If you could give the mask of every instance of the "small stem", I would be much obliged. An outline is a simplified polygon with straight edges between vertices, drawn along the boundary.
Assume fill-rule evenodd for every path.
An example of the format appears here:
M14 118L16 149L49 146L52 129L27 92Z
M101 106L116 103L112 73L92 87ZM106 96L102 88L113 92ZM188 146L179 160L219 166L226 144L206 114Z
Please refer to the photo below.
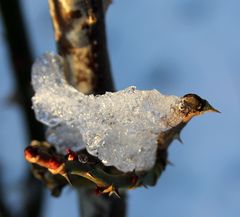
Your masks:
M114 196L109 197L108 195L97 195L90 189L86 188L82 188L78 190L79 194L78 194L80 202L80 213L82 217L121 217L126 216L126 206L127 208L126 200L127 202L127 197L125 193L121 193L121 198L113 197Z

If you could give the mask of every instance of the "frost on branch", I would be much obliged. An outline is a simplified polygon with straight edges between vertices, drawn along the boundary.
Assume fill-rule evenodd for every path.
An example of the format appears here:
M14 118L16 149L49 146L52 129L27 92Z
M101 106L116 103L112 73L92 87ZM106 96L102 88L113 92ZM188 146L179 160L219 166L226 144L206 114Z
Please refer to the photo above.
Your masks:
M36 61L32 70L32 83L36 95L32 98L33 106L37 119L49 127L47 133L48 141L56 146L59 152L64 153L68 147L76 151L86 148L90 154L96 156L107 166L114 166L118 169L124 172L137 171L146 171L150 169L154 166L156 159L157 141L160 133L165 132L181 123L183 119L183 113L175 112L182 106L182 98L174 96L167 96L163 95L156 90L146 91L137 90L134 86L121 91L113 93L107 92L106 94L97 96L89 95L85 95L68 85L64 77L62 60L60 56L48 53Z

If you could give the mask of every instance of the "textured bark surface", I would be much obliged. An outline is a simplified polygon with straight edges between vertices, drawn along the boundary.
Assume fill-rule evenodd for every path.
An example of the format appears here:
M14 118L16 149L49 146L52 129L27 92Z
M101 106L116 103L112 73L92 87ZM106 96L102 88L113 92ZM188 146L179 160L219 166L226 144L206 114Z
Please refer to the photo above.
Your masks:
M104 91L114 91L110 68L109 60L107 51L105 31L104 16L102 1L78 0L50 0L49 3L55 34L55 40L56 40L59 53L65 60L66 77L70 83L80 91L86 94L101 94L106 92Z

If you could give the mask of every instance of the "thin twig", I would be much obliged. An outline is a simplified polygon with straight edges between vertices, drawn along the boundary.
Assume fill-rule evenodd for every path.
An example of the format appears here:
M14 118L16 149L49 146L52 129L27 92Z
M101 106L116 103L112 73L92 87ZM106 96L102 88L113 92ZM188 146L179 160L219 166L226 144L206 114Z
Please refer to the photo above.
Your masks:
M32 62L32 56L27 36L24 22L20 6L18 0L8 0L6 1L1 1L1 10L3 21L5 28L6 39L8 43L10 57L13 67L15 75L16 81L16 90L25 121L29 140L36 139L43 140L44 136L44 131L43 127L40 123L36 121L33 111L31 108L31 97L33 92L30 85L30 80L31 76L30 74ZM36 217L41 216L42 205L43 195L43 188L39 181L37 181L31 174L28 170L28 175L25 184L25 188L27 192L24 192L26 196L25 204L23 204L23 210L24 214L19 214L18 216L22 215L31 217L32 216Z
M58 50L60 54L64 57L65 63L65 70L66 76L70 83L80 91L86 94L102 94L108 91L114 91L114 86L112 80L109 59L107 50L105 30L104 10L102 1L96 0L49 0L50 11L52 18ZM126 216L126 197L124 193L120 199L103 195L95 195L92 190L85 188L79 190L80 206L80 212L82 217L122 217Z

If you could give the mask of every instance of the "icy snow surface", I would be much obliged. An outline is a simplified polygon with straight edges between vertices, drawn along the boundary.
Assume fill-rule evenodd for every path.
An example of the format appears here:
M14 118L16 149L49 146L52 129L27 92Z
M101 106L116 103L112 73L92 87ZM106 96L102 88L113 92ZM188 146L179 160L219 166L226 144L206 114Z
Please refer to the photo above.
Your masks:
M62 61L61 57L51 53L47 53L37 60L33 66L32 71L32 84L36 95L32 98L33 106L37 119L49 127L47 134L47 138L49 142L56 145L58 151L65 153L66 147L75 150L86 148L89 153L99 158L106 166L114 166L123 172L148 170L154 165L156 157L157 139L160 132L163 132L177 124L181 121L181 117L175 115L174 120L170 125L168 120L172 120L174 115L174 108L178 107L181 101L179 97L173 96L164 96L156 90L146 91L140 91L133 87L114 93L107 92L106 94L97 96L89 95L88 96L81 93L67 83L64 77Z

